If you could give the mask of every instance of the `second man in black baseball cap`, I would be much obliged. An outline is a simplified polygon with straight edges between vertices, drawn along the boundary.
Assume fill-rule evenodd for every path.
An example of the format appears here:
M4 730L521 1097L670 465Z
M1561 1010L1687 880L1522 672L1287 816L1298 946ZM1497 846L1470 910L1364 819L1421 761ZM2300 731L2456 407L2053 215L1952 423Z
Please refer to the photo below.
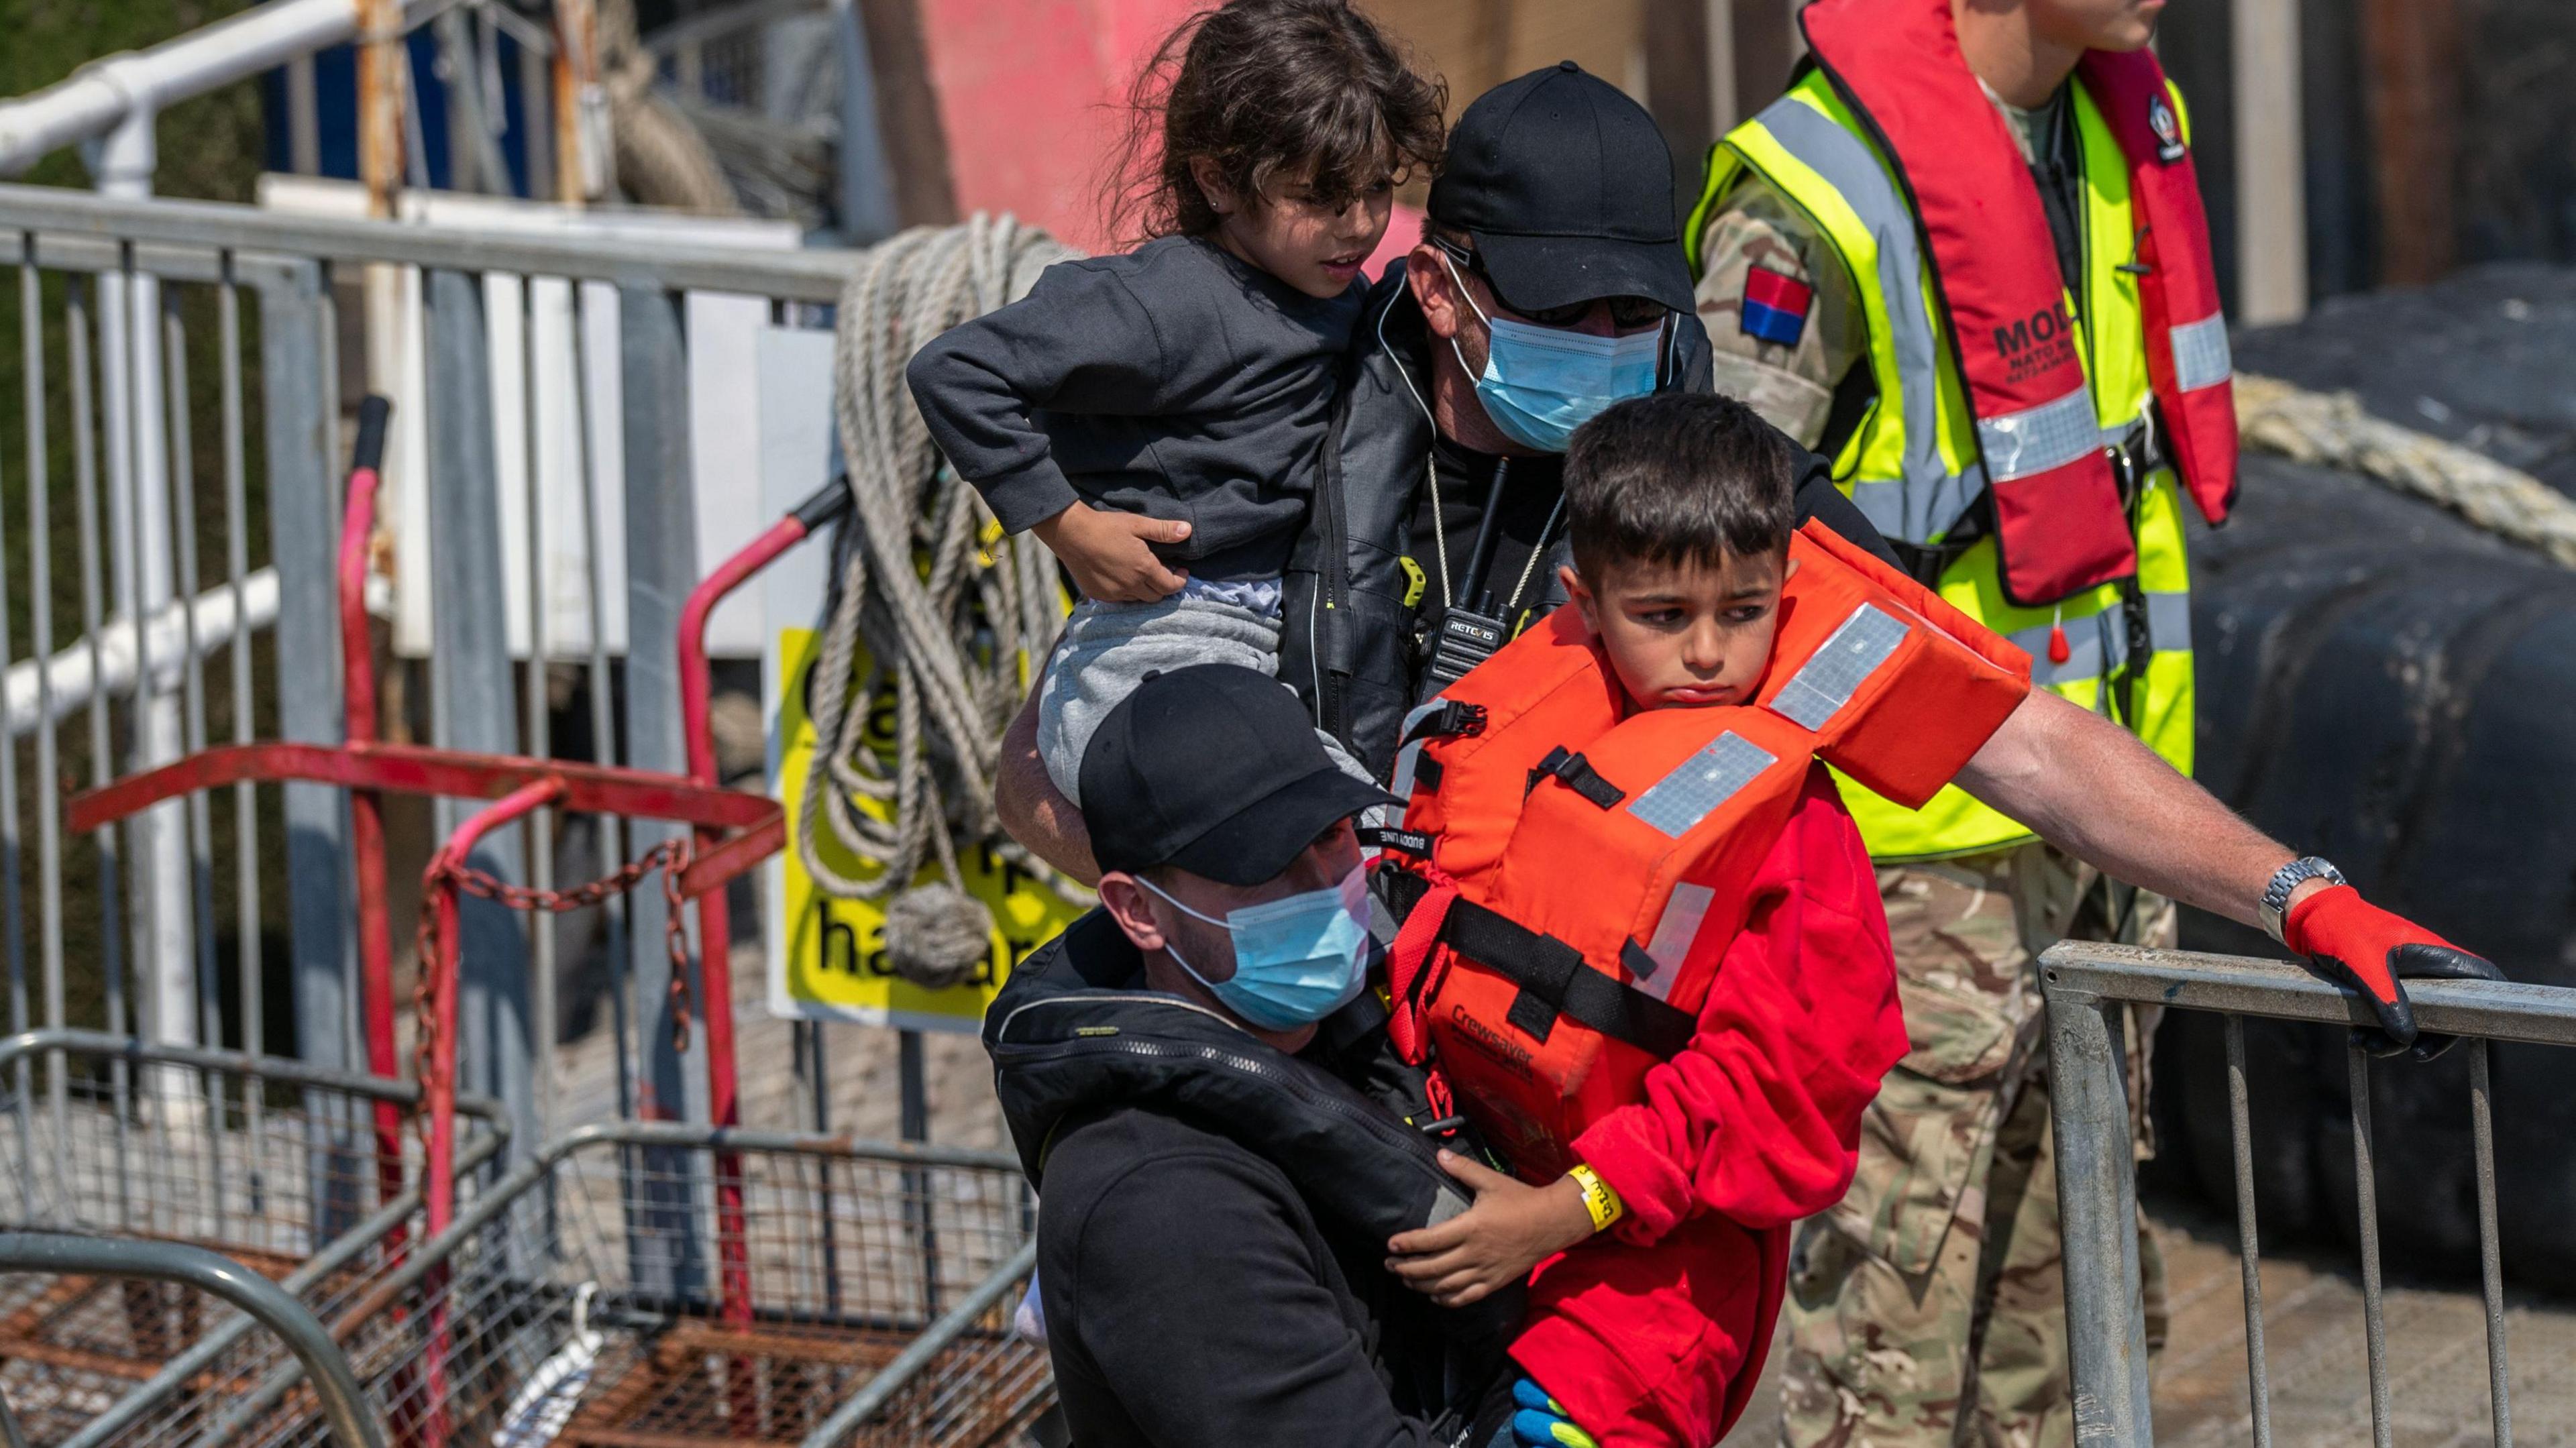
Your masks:
M1461 116L1428 201L1434 223L1465 234L1481 269L1510 309L1528 316L1611 298L1634 298L1673 313L1690 313L1695 299L1678 226L1671 156L1658 127L1637 102L1569 60L1506 82L1475 100ZM1638 307L1628 314L1638 322L1662 319Z

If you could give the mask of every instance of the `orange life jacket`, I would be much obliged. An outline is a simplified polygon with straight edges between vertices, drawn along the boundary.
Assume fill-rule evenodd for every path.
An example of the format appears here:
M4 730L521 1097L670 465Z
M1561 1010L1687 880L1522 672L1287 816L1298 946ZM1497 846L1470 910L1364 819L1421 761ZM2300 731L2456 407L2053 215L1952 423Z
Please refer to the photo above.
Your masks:
M1955 738L1969 718L1988 731L2028 689L2028 659L1870 555L1814 524L1793 537L1771 662L1750 704L1633 712L1577 609L1563 606L1416 712L1397 776L1411 794L1403 831L1389 832L1381 892L1405 917L1389 959L1393 1041L1408 1061L1433 1060L1458 1104L1525 1179L1545 1182L1572 1165L1568 1146L1593 1119L1641 1097L1645 1071L1688 1046L1719 961L1748 918L1748 887L1824 754L1875 789L1920 803L1958 761L1984 741ZM1880 700L1912 685L1909 701L1962 706L1877 709ZM1966 646L1973 668L1954 647L1934 657L1936 635ZM2001 690L2008 698L1968 701L1959 690Z
M1915 207L1988 472L2004 590L2014 603L2035 607L2137 572L2136 552L2115 456L2097 422L2056 250L2036 183L1959 48L1949 0L1818 0L1799 17L1816 62L1881 147ZM2082 79L2123 152L2138 230L2134 259L2150 381L2171 456L2187 489L2211 524L2224 521L2236 490L2237 441L2228 346L2196 171L2161 69L2151 51L2086 52L2079 63Z

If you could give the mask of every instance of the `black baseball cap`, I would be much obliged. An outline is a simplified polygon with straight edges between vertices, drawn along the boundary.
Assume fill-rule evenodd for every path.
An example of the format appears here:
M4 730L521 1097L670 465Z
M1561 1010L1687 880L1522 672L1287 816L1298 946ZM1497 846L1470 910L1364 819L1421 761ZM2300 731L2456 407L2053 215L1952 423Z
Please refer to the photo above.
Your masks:
M1401 804L1392 794L1344 773L1328 756L1296 694L1269 675L1237 665L1204 664L1150 675L1104 717L1086 747L1077 780L1096 861L1104 871L1134 872L1166 864L1224 884L1250 887L1275 878L1332 826L1371 806Z
M1452 131L1441 173L1429 192L1428 211L1434 223L1468 232L1499 293L1517 308L1540 310L1622 295L1644 296L1682 313L1696 305L1675 210L1670 148L1649 113L1621 91L1568 60L1500 84L1469 105Z

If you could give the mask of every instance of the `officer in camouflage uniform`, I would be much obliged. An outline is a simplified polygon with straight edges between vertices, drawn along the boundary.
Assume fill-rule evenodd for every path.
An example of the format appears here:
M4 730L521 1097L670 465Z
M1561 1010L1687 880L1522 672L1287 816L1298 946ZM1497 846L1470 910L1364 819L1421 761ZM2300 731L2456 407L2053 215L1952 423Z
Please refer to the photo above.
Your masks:
M2073 1443L2038 953L2064 938L2171 947L2177 918L2171 901L2118 884L2048 846L2032 841L1938 862L1882 866L1880 873L1912 1048L1864 1119L1858 1175L1843 1204L1800 1230L1785 1309L1784 1442L1848 1448L1962 1444L2029 1448ZM1699 310L1716 349L1714 381L1810 448L1852 429L1849 379L1866 376L1870 342L1862 303L1842 262L1809 215L1757 172L1750 172L1709 209L1700 250ZM1994 101L2043 189L2064 176L2075 143L2066 86L2031 111ZM1809 289L1804 325L1791 343L1764 339L1740 322L1749 277L1758 268ZM2163 1266L2152 1233L2141 1219L2139 1247L2151 1352L2164 1338ZM2143 1103L2153 1012L2138 1012L2131 1029L2131 1102ZM2151 1151L2141 1103L2134 1126L2139 1158Z
M2042 1006L2033 964L2038 951L2064 937L2170 945L2175 912L2169 901L2118 884L2042 845L1968 859L1880 870L1911 1048L1863 1120L1859 1173L1841 1205L1800 1228L1784 1314L1791 1332L1784 1367L1783 1440L1798 1445L1996 1444L2020 1448L2073 1442ZM2139 1249L2150 1352L2164 1337L2163 1267L2152 1232L2140 1221ZM2152 1010L2133 1015L2131 1102L2143 1104ZM2140 1104L2133 1125L2141 1159L2150 1149Z

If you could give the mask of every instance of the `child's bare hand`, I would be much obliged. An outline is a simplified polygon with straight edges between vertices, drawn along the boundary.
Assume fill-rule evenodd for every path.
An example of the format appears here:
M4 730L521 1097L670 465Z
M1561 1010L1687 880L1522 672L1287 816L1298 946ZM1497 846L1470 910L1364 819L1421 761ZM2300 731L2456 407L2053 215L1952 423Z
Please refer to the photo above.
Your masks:
M1190 523L1097 509L1079 501L1031 529L1065 565L1086 598L1106 602L1144 603L1163 599L1183 586L1187 575L1164 564L1149 545L1178 543L1190 537Z
M1594 1229L1579 1186L1570 1176L1543 1187L1532 1187L1454 1152L1440 1152L1441 1166L1476 1193L1470 1209L1435 1226L1400 1234L1389 1241L1388 1270L1444 1308L1473 1304L1501 1287L1526 1280L1537 1263L1589 1237Z

